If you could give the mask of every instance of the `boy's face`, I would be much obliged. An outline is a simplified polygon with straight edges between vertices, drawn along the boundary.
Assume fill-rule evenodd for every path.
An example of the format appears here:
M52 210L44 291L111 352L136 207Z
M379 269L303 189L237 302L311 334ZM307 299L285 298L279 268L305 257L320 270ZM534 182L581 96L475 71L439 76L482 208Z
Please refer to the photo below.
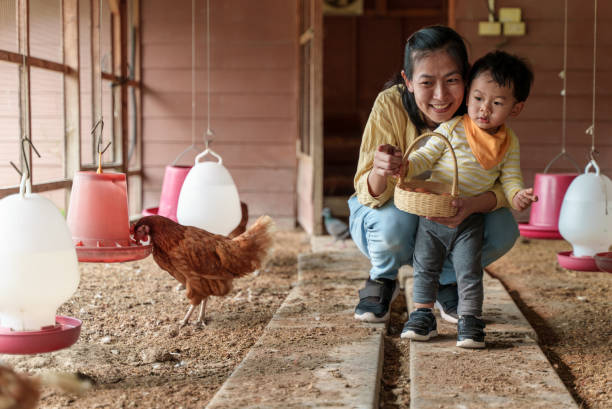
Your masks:
M524 102L517 102L513 95L513 86L501 86L494 80L489 72L481 72L472 82L469 91L467 100L468 114L474 123L480 128L491 134L495 134L508 117L514 117L518 115L524 106Z

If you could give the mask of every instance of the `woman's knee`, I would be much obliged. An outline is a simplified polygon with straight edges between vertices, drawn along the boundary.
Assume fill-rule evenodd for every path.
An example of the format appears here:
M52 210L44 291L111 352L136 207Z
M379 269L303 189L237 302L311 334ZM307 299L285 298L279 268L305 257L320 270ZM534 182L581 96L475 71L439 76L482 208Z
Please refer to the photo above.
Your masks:
M368 227L368 231L375 232L382 244L389 249L398 248L403 248L407 247L414 248L415 237L418 224L418 216L413 215L399 210L391 203L384 206L377 211L375 217L370 218Z
M514 245L519 235L518 226L510 210L506 208L502 208L485 215L485 227L482 258L483 266L488 265L508 252Z

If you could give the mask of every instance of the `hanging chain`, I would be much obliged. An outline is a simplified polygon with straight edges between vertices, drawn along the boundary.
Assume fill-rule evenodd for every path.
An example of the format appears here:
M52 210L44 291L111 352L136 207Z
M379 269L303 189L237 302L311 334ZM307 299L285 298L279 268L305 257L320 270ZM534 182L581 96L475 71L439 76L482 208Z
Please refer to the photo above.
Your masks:
M214 137L214 133L211 128L211 91L210 70L211 72L210 63L210 47L211 43L210 34L210 0L207 0L206 3L207 8L206 12L207 22L207 47L206 45L207 53L207 128L206 132L205 141L206 149L209 149L209 144L213 142Z
M595 127L596 93L596 67L597 35L597 0L594 0L594 19L593 28L594 26L593 35L593 74L592 97L592 122L589 128L587 128L586 133L591 135L591 148L589 154L590 160L594 160L595 154L599 154L595 148Z
M98 0L99 5L98 24L98 51L99 73L98 83L99 85L99 109L100 111L98 119L91 130L92 140L95 140L96 136L95 134L97 129L100 128L97 145L98 165L96 173L101 175L102 171L102 156L110 146L112 142L110 141L102 150L103 132L104 125L103 114L103 100L102 93L103 95L102 83L103 85L102 76L102 50L101 46L102 28L102 0Z

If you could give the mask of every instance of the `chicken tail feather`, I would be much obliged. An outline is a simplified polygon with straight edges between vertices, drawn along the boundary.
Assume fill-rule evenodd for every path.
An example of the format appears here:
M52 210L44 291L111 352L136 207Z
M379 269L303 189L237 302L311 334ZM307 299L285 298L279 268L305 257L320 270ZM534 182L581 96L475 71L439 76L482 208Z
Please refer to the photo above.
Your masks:
M269 254L269 251L273 243L273 237L272 232L274 223L271 217L265 215L258 218L255 223L242 234L232 239L240 248L242 254L249 254L248 258L250 263L250 267L249 272L259 269L265 262Z

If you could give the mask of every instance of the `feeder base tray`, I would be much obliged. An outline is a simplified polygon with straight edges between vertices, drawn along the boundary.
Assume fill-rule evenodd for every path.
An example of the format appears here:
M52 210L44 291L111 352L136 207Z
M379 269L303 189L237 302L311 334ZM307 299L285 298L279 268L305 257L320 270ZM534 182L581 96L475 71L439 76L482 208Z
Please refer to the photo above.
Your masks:
M519 223L519 228L521 236L528 238L539 239L559 240L563 238L558 230L551 230L547 228L528 224L529 223Z
M602 253L598 253L594 256L595 262L597 266L601 271L608 272L612 273L612 252L604 252Z
M566 251L557 253L557 257L559 265L564 268L567 269L579 271L593 272L597 272L600 270L597 266L593 257L584 256L582 257L577 257L573 256L571 251Z
M119 262L134 261L146 258L152 251L152 244L144 245L124 247L88 247L78 246L76 247L77 257L79 262L101 262L108 263Z
M142 212L142 216L147 216L158 215L159 207L156 207L152 208L148 208L143 210Z
M0 328L0 353L9 354L33 354L50 352L69 347L75 343L79 336L82 322L76 318L61 316L56 316L56 323L54 326L46 327L40 330L32 331L13 331L9 328Z

